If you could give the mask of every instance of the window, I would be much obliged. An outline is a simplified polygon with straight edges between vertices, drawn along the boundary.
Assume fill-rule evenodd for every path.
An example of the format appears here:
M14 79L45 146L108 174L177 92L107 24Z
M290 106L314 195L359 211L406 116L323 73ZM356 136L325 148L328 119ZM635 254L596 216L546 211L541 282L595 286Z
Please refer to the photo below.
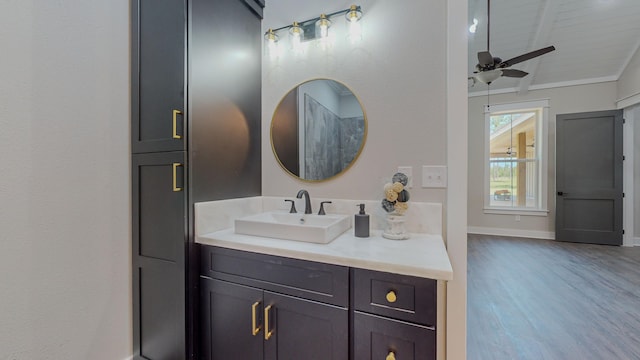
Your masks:
M514 104L492 105L485 107L486 130L485 143L486 152L485 175L485 213L516 213L526 215L546 215L547 193L547 181L548 175L546 162L548 101L531 102Z

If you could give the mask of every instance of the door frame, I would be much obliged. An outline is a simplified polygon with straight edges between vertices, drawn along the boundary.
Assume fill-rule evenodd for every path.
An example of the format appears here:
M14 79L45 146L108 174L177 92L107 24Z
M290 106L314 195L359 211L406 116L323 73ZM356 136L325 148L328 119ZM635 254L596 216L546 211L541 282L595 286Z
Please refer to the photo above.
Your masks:
M623 191L625 195L623 199L623 227L624 231L623 238L623 246L640 246L640 242L636 242L634 225L635 221L634 205L635 199L634 170L634 156L635 146L634 142L635 136L635 122L640 120L640 104L635 105L623 109L623 117L625 120L623 126L623 152L625 159L623 162ZM638 120L633 116L637 114ZM638 127L637 131L640 131L640 127Z

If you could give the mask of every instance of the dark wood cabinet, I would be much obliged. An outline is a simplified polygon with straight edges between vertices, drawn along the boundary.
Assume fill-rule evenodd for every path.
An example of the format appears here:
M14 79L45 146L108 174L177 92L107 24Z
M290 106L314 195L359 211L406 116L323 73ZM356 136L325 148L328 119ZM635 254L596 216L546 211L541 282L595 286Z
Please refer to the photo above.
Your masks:
M353 324L352 343L354 360L383 359L436 360L437 287L436 280L390 273L351 268L351 294L353 302Z
M360 311L429 326L435 327L437 318L436 305L436 294L437 284L436 280L361 269L352 269L352 292L354 299L354 308Z
M228 282L202 277L201 282L202 347L201 358L208 360L229 359L258 360L293 359L344 360L348 359L348 313L347 309Z
M185 288L185 252L187 221L187 197L184 187L185 179L184 166L187 155L183 152L137 154L132 156L132 216L133 243L132 249L133 271L133 323L134 355L135 359L184 359L185 339L185 300L184 291L175 291Z
M354 348L354 360L388 359L393 360L436 360L436 336L435 329L428 327L355 311L354 316L353 344Z
M347 360L349 356L348 327L348 309L305 299L265 291L264 296L265 311L264 316L264 332L272 336L265 336L264 355L264 360L291 359L322 360Z
M203 277L200 281L201 301L200 305L202 322L201 331L202 340L201 353L201 359L230 359L263 360L263 323L264 303L262 290L237 284Z
M208 360L227 359L262 359L267 360L292 359L345 360L349 359L349 314L347 306L348 294L348 269L344 267L239 251L204 246L202 250L201 293L201 309L202 359ZM316 300L327 300L344 306L335 305Z
M132 153L138 153L185 150L185 134L186 120L185 107L186 99L185 76L187 8L187 0L132 0Z
M436 280L353 268L216 247L201 245L201 298L202 360L227 359L262 359L266 360L287 359L353 359L357 360L390 359L436 360Z
M189 106L189 142L191 173L189 177L192 203L261 195L261 138L262 134L261 117L261 87L262 43L261 20L262 8L253 0L189 0L190 13L189 52L190 59Z
M264 0L131 0L131 147L133 163L132 181L133 259L133 342L135 359L166 360L198 359L198 285L199 255L193 239L192 209L194 202L261 195L261 53L262 39L261 22Z

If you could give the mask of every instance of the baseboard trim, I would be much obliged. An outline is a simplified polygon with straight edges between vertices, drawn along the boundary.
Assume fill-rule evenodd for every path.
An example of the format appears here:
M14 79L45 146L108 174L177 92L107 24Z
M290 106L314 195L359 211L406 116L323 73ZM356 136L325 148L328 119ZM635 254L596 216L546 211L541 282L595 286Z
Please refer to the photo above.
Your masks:
M555 232L540 231L534 230L511 229L505 228L478 227L476 226L468 226L467 232L473 234L504 236L522 237L529 238L544 239L551 240L555 240ZM637 240L635 244L640 244Z

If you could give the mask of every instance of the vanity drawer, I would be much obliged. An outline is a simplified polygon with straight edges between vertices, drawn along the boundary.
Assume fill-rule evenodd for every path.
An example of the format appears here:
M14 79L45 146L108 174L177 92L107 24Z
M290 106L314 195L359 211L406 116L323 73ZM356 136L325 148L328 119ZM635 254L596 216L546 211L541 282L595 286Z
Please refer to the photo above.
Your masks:
M356 311L354 315L354 360L384 359L407 360L436 360L436 333L434 329L426 326L412 324L368 314L361 313Z
M360 269L353 269L352 293L355 309L366 312L417 323L429 326L436 326L436 299L437 284L436 280Z
M347 267L262 254L211 246L201 245L201 275L208 277L260 288L288 295L295 296L344 307L348 307L349 285L349 271Z

